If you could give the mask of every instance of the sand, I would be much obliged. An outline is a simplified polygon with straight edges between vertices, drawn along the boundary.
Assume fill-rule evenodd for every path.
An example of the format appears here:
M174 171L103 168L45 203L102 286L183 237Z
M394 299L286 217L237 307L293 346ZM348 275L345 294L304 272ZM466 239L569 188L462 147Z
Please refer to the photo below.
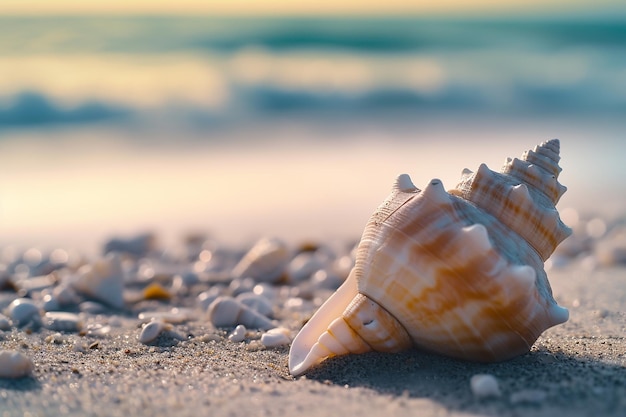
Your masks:
M570 310L570 321L544 332L530 353L504 363L482 364L459 361L417 351L394 354L371 353L330 359L301 377L293 378L287 370L288 347L264 349L252 342L234 343L227 340L225 330L216 332L203 318L176 325L174 331L189 338L181 343L166 332L151 347L137 342L139 331L134 317L120 317L121 324L104 338L67 334L62 343L49 343L44 340L54 332L44 329L29 334L15 329L0 335L0 348L19 350L30 356L36 365L32 376L16 380L0 379L0 416L135 416L252 416L296 415L425 416L626 416L626 268L616 267L587 271L581 262L573 262L566 266L548 271L556 299ZM473 395L469 384L470 376L482 373L492 374L498 379L502 396L481 400ZM84 352L72 351L76 341L87 346ZM293 328L301 324L288 320L280 323Z

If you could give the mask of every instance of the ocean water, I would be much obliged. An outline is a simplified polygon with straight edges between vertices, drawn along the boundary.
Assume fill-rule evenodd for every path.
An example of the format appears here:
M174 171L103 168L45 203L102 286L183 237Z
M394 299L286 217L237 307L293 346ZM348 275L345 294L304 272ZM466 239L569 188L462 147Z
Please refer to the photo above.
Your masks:
M184 17L0 17L0 244L89 246L111 234L131 234L147 228L168 235L201 228L233 242L271 234L293 239L358 237L369 215L387 193L396 174L408 172L418 187L439 176L451 188L463 167L475 168L483 161L496 170L506 156L517 156L544 140L557 136L562 142L562 181L570 189L559 205L591 216L620 217L626 206L626 22L618 20L478 19L355 18L275 19Z

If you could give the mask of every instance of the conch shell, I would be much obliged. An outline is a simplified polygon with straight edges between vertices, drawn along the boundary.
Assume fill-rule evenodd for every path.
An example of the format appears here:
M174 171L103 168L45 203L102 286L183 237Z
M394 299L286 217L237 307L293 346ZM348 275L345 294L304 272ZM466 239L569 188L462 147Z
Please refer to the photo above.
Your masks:
M558 164L560 145L558 139L552 139L524 153L520 159L507 159L499 173L482 164L476 173L464 169L459 185L446 193L440 180L434 179L422 190L417 189L406 174L399 176L390 195L370 218L358 247L355 265L346 281L320 308L301 330L292 343L289 358L289 371L298 376L327 357L371 351L395 352L413 347L461 359L485 362L505 360L527 352L543 331L568 320L568 311L555 302L543 265L559 243L572 233L561 221L555 205L567 189L556 180L561 170Z

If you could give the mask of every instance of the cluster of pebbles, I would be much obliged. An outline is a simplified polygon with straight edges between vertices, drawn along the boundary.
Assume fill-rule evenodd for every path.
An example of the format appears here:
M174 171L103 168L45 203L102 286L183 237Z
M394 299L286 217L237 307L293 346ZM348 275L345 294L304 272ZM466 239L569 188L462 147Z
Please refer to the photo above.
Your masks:
M263 238L245 250L229 249L203 236L188 236L177 249L160 249L155 235L145 234L126 239L112 239L103 245L103 255L90 258L82 254L58 249L47 253L31 248L21 252L7 246L2 252L0 263L0 347L4 338L19 332L41 336L43 342L71 345L71 349L83 352L91 347L85 341L110 337L116 328L132 332L136 344L150 345L173 344L192 339L203 341L228 340L233 343L244 343L251 351L289 345L301 325L346 278L353 265L353 244L321 245L309 243L295 247L275 238ZM13 378L31 375L34 367L31 359L23 352L0 350L0 378ZM199 335L188 334L189 323L200 323L206 331Z
M2 340L13 334L41 335L43 342L69 345L74 351L83 352L93 346L85 341L108 338L120 328L133 335L133 343L144 345L174 344L192 339L201 341L222 340L245 344L251 351L288 345L302 325L313 313L345 280L354 263L354 243L288 245L277 238L264 238L245 249L229 249L202 235L188 236L177 249L161 249L153 234L144 234L127 239L112 239L104 244L102 254L91 258L83 254L59 249L44 253L37 249L17 250L11 247L0 248L0 378L13 378L31 375L35 366L27 354L13 350L2 350ZM562 215L564 221L573 228L574 234L562 244L546 265L547 270L576 261L591 269L626 264L626 220L608 222L600 218L582 218L576 211L565 209ZM472 388L478 398L499 395L494 379L481 377L472 382ZM198 335L190 334L183 329L190 323L201 323L206 331Z
M545 267L559 267L574 261L581 262L582 266L590 270L600 268L626 265L626 216L610 220L600 216L583 215L573 208L567 208L561 211L561 217L566 224L572 228L573 232L571 236L561 243L547 263Z

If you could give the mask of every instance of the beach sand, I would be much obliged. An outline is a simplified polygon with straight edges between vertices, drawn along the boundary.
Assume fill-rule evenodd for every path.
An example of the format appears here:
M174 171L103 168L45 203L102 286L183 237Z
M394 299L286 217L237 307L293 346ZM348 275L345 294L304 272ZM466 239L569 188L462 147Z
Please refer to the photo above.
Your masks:
M245 342L233 343L226 338L226 330L214 329L204 316L173 326L176 334L186 336L188 340L179 341L165 333L151 346L138 343L138 320L129 313L118 316L110 334L100 338L65 333L58 343L45 342L56 332L46 329L29 332L14 329L0 334L0 348L25 352L35 364L32 376L14 380L0 378L0 415L5 416L126 416L130 415L161 416L335 415L387 416L402 415L438 416L626 416L626 314L626 267L614 267L589 270L578 260L563 267L550 270L549 275L557 301L570 310L570 321L545 332L526 355L502 363L482 364L454 360L417 351L394 354L371 353L329 359L300 378L292 378L287 369L288 347L264 348L257 343L254 331ZM469 382L473 374L493 374L499 382L501 397L480 400L472 394ZM307 313L283 318L279 323L293 330L299 327ZM77 342L89 347L77 353L72 347Z

